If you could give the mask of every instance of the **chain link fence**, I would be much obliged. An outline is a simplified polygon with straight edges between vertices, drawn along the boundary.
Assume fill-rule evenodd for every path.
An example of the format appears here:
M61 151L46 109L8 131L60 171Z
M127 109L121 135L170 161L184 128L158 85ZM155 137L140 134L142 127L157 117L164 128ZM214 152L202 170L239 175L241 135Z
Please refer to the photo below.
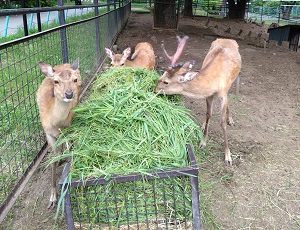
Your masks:
M32 167L46 147L46 139L39 118L38 108L36 102L36 93L40 84L44 78L40 72L38 64L41 61L54 65L61 64L67 62L71 63L78 57L80 61L80 68L83 84L83 88L87 88L92 79L104 60L105 56L105 52L104 47L111 47L128 19L131 9L131 3L124 2L116 7L115 2L112 2L113 8L100 16L95 6L95 16L91 18L68 24L62 24L58 27L34 34L23 38L0 44L0 101L1 99L0 112L1 121L0 130L0 190L0 224L8 212L8 206L16 196L16 192L29 173ZM19 13L16 9L12 14Z

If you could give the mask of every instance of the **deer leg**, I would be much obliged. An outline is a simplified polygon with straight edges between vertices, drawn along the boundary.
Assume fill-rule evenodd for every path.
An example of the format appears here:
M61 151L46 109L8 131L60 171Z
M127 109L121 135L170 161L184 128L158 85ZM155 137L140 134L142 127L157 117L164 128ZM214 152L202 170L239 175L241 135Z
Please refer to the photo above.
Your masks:
M228 144L227 127L226 120L228 108L228 100L227 95L220 97L221 103L221 124L220 124L223 131L224 140L225 148L225 162L231 165L232 165L232 162L230 150Z
M227 102L227 124L231 126L235 125L234 124L234 122L232 116L230 114L229 106Z
M213 102L214 96L211 96L206 98L207 111L206 114L206 120L202 127L202 129L204 136L204 140L201 140L199 147L202 148L206 146L206 142L208 138L208 128L209 124L212 114L213 106Z
M56 182L56 168L57 164L56 162L51 164L52 169L51 184L51 190L50 199L47 208L53 208L56 206L57 200ZM51 154L53 154L54 149L54 145L56 141L56 138L53 136L49 134L46 134L47 141L49 146L50 146L51 150ZM60 152L60 148L59 147L57 152Z
M54 208L56 206L57 200L56 182L56 168L57 164L56 162L51 164L52 170L52 176L51 183L52 181L51 187L51 191L49 203L47 207L48 208Z
M240 94L239 93L240 85L240 76L239 73L236 79L236 95Z

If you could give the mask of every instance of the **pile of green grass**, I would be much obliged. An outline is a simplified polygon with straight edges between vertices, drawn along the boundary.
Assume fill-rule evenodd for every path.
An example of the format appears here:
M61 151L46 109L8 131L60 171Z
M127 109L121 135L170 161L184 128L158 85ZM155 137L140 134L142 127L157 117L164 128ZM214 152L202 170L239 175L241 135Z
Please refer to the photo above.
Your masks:
M154 90L159 75L154 71L125 67L123 68L111 68L97 77L88 96L75 110L75 116L72 125L65 129L60 136L57 144L66 144L67 148L61 156L55 157L53 161L68 157L72 158L69 177L86 179L101 176L109 177L114 174L146 173L150 170L184 167L188 165L188 160L186 150L186 144L196 145L202 137L201 129L195 122L189 110L184 107L181 97L177 96L168 97L164 95L157 95Z

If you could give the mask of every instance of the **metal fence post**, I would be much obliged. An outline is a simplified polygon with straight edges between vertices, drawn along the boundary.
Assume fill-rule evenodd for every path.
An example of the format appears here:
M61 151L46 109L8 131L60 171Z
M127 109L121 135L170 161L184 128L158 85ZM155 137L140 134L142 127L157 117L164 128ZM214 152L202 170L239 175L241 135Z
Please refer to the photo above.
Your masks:
M6 37L7 36L7 32L8 28L9 18L11 16L6 16L5 27L3 35L3 37Z
M199 169L197 165L196 159L194 157L193 159L190 157L191 164L191 166L192 164L196 171L196 174L190 176L191 185L192 193L192 206L193 224L194 225L193 228L195 230L199 230L201 229L200 210L199 188L199 186L198 173ZM192 149L190 145L187 145L187 150L189 155L191 157Z
M37 17L38 31L41 32L42 30L41 23L41 19L39 11L36 15ZM39 0L36 0L36 7L40 7Z
M62 51L62 55L63 63L68 63L68 49L67 42L66 29L65 27L60 29L61 41ZM65 19L64 10L60 10L62 11L59 11L59 21L60 25L65 25ZM58 6L63 6L63 0L58 0Z
M23 14L23 19L24 31L24 35L27 36L28 36L28 31L27 18L26 14ZM21 7L24 8L26 7L25 2L25 0L21 0Z
M193 216L194 230L200 230L201 228L200 212L200 208L199 203L200 205L199 196L199 185L198 178L196 175L195 177L191 176L190 178L192 186L192 208Z
M97 54L98 64L101 59L101 55L100 42L100 26L99 19L98 15L99 17L98 4L98 0L93 0L93 4L96 5L95 10L95 16L97 17L95 21L96 33L96 42L97 50Z
M107 12L110 12L106 15L108 15L108 22L107 20L108 26L108 32L109 30L110 32L111 24L112 24L111 20L112 22L111 18L110 1L112 0L107 0ZM109 32L109 36L109 40L111 40L111 33Z
M75 229L73 216L72 209L71 200L70 195L69 188L67 188L67 192L65 198L65 211L66 221L67 229L69 230L73 230Z

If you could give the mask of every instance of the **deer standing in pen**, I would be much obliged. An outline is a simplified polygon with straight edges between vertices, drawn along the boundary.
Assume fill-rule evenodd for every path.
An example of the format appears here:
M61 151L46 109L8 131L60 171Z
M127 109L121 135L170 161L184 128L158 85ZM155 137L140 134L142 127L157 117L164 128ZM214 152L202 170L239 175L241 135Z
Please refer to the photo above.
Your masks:
M128 59L131 53L131 48L129 47L125 49L122 53L123 54L114 54L110 49L106 48L105 47L106 53L111 60L111 65L116 66L129 66L135 68L144 68L148 70L153 70L155 66L155 56L153 48L151 44L147 42L141 42L136 45L135 50L131 58L132 59Z
M54 146L58 136L63 128L67 127L71 124L74 113L72 110L78 103L81 86L81 79L80 72L78 68L79 64L79 59L76 59L72 65L67 63L52 67L52 66L41 61L39 65L42 73L46 76L39 88L37 92L37 103L39 108L40 118L46 137L49 146L51 151L54 151ZM56 180L56 171L57 163L51 163L52 170L51 193L48 208L52 208L56 206L57 201ZM60 145L56 150L56 154L60 154L62 150Z
M208 128L210 119L212 115L213 105L213 101L215 97L219 97L221 104L221 127L223 131L225 150L225 162L232 164L232 160L228 142L226 122L227 121L229 125L233 125L233 120L229 113L228 98L227 94L233 82L238 76L241 69L241 57L239 53L237 41L230 39L217 39L213 41L209 50L204 60L202 67L199 71L193 71L191 70L195 63L195 61L189 61L185 63L176 63L179 58L188 39L188 35L182 38L178 37L178 47L176 53L170 57L162 44L162 47L167 57L170 59L171 63L157 83L156 90L159 94L166 94L170 95L175 94L180 94L193 99L198 99L205 98L207 107L206 118L204 125L204 139L206 139L199 144L199 147L205 147L208 136Z

